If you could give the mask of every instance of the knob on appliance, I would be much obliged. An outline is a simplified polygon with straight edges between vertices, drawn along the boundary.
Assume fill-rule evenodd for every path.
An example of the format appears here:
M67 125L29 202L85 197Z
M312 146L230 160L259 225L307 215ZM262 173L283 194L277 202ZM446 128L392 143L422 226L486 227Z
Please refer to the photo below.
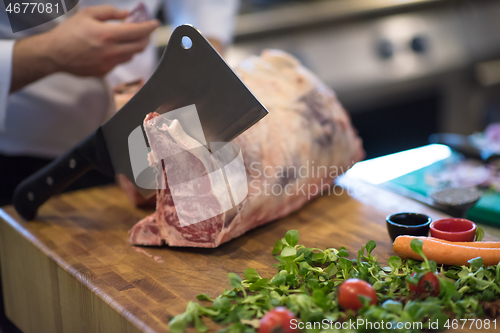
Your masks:
M410 45L413 51L417 53L424 53L428 50L429 44L428 38L426 36L422 35L418 35L411 39Z
M391 58L394 54L394 46L389 40L385 39L382 39L377 42L376 46L376 50L378 55L381 59L387 59Z

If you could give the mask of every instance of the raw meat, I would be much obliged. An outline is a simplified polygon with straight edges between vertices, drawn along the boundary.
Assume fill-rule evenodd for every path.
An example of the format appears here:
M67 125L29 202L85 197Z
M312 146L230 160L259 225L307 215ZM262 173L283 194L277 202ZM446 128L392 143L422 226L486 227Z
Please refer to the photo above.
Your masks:
M156 212L135 225L129 232L129 242L135 245L155 246L165 244L172 246L215 247L240 235L251 229L287 215L303 206L310 199L331 188L334 178L347 170L350 166L364 157L362 142L351 125L349 117L331 90L293 57L281 51L267 50L259 57L251 57L234 70L269 111L269 115L234 140L241 150L245 164L249 195L231 210L203 221L183 227L179 221L178 213L174 207L172 194L167 182L166 172L170 165L154 158L165 151L170 141L185 144L185 150L197 143L184 132L177 121L167 123L156 113L149 114L145 122L145 128L152 151L150 162L157 167L157 182L165 188L157 191ZM204 208L218 210L222 204L209 182L200 185L200 195L192 205L203 203ZM202 170L208 167L193 153L190 157L191 168Z

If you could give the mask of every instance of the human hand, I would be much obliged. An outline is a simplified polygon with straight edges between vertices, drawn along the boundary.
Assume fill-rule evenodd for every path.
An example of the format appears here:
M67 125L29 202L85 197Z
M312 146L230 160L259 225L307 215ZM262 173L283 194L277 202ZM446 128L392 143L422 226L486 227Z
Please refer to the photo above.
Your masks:
M54 72L62 71L80 76L103 76L113 69L117 65L129 61L135 54L144 50L149 42L149 36L159 25L159 21L153 20L140 23L115 23L106 21L125 19L128 15L128 11L118 9L109 5L104 5L85 8L52 30L46 33L44 37L47 44L50 60L54 67Z

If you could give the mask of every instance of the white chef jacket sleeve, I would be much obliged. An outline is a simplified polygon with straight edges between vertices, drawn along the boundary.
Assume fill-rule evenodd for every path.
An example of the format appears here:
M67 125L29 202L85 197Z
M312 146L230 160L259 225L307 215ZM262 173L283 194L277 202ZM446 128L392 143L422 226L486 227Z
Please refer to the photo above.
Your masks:
M15 40L0 40L0 132L4 131L5 127L6 112L7 106L7 100L9 96L11 82L13 53L13 49Z
M239 0L164 0L166 10L173 28L183 24L191 24L197 28L206 37L216 39L225 45L231 42L233 34L235 18L239 7Z

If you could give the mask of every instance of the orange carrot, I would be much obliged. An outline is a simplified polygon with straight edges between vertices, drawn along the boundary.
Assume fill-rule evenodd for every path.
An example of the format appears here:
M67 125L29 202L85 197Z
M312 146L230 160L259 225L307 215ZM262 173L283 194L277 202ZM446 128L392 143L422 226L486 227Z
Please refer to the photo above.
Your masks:
M483 260L483 264L488 266L497 265L500 261L500 248L466 246L464 245L458 245L451 242L444 242L431 237L398 236L394 242L393 247L395 252L400 256L404 258L410 258L418 260L423 260L421 256L417 255L410 247L410 242L415 238L423 240L423 245L422 249L424 254L428 260L432 260L439 264L452 265L468 265L467 261L480 256Z

